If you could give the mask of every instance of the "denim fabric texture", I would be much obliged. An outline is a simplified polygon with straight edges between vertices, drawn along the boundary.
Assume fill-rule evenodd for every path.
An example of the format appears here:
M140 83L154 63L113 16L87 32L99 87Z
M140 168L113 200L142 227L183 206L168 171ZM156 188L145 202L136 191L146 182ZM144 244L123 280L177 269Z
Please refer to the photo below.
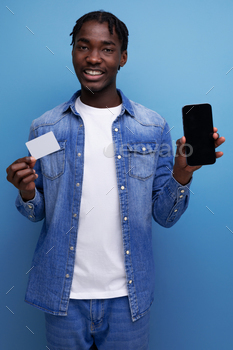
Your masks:
M171 139L168 125L164 119L155 112L126 98L121 91L117 90L122 99L122 111L112 124L112 137L115 154L115 163L119 197L125 266L129 301L132 319L136 321L148 311L153 301L154 279L154 264L152 248L152 216L157 223L168 228L175 224L187 208L190 194L189 187L191 182L185 186L180 185L172 176L173 160ZM75 252L78 230L80 204L81 200L84 163L85 128L81 116L75 111L75 101L81 93L79 89L69 101L60 105L33 121L30 130L29 141L52 130L60 145L61 149L36 161L35 170L39 176L36 181L36 193L34 199L24 202L19 194L16 200L16 205L19 211L30 220L34 222L44 219L42 230L35 251L31 267L25 301L34 306L46 312L56 315L67 315L68 305L75 260Z
M78 349L87 350L91 349L108 350L147 350L149 343L149 328L150 312L147 312L145 316L132 323L130 310L127 296L123 297L110 299L86 300L70 299L68 311L68 315L64 317L52 315L45 312L47 345L50 350L71 350Z

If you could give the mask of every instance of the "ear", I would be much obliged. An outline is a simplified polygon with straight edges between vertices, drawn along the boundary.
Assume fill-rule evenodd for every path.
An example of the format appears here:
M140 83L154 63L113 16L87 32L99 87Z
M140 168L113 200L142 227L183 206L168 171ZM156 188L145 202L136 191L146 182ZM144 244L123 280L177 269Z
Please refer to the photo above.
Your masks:
M124 50L121 54L120 67L122 67L126 64L128 55L127 52L127 50Z

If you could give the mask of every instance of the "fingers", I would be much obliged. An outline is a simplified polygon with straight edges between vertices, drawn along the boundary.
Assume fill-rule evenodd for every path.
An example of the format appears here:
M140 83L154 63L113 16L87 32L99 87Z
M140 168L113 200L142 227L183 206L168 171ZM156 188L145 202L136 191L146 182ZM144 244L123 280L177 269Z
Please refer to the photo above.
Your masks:
M219 147L219 146L225 142L225 137L218 137L220 138L215 138L215 148ZM215 135L217 134L212 134Z
M213 132L213 137L215 141L215 145L216 149L218 147L225 142L225 137L220 137L219 133L217 133L218 129L215 127L213 128L214 134Z
M27 169L15 172L15 174L13 178L13 182L14 181L16 185L21 183L22 181L22 184L27 184L32 181L34 181L37 177L34 169L29 168Z
M32 157L25 157L17 160L13 163L6 169L7 175L7 180L13 184L14 186L20 190L25 191L34 189L35 187L34 181L38 178L38 176L33 168L36 162L36 159Z
M26 163L29 167L33 168L35 166L36 160L34 157L24 157L22 158L21 158L15 161L13 164L24 163Z
M6 170L7 174L9 172L14 164L19 164L23 163L25 167L26 166L33 168L35 166L36 160L34 157L24 157L22 158L21 158L12 163ZM13 169L15 168L14 166ZM17 167L16 168L17 170Z
M223 152L219 151L220 152L215 152L216 156L216 158L219 158L223 156Z

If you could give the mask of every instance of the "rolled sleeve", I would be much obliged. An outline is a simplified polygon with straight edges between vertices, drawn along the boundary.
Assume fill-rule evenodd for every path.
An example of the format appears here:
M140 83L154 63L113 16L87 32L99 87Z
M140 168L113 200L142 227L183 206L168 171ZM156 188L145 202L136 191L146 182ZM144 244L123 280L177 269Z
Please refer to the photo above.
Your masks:
M167 149L172 151L163 154L160 151L160 157L159 157L155 176L153 185L152 202L152 213L154 220L162 226L168 228L174 225L185 211L187 209L190 196L190 189L192 178L187 185L182 185L176 181L172 174L173 164L173 159L171 139L169 131L169 127L166 123L163 134L162 145L167 145Z
M187 185L182 185L175 180L173 176L172 176L170 180L167 184L167 189L170 195L173 199L174 200L174 204L172 208L166 221L167 221L167 225L165 225L169 227L172 225L177 221L187 208L189 200L190 194L190 187L192 182L192 178Z
M24 202L19 192L15 204L19 212L30 220L30 221L35 222L42 220L44 217L44 199L42 194L36 188L35 191L35 197L31 200Z

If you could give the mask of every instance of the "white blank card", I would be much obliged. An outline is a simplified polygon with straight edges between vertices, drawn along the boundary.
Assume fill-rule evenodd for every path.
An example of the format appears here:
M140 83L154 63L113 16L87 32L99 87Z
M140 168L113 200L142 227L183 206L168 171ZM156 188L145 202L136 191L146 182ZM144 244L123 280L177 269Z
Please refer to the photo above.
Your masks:
M57 151L61 148L60 147L52 131L49 132L30 141L26 142L26 145L30 153L34 158L38 159Z

